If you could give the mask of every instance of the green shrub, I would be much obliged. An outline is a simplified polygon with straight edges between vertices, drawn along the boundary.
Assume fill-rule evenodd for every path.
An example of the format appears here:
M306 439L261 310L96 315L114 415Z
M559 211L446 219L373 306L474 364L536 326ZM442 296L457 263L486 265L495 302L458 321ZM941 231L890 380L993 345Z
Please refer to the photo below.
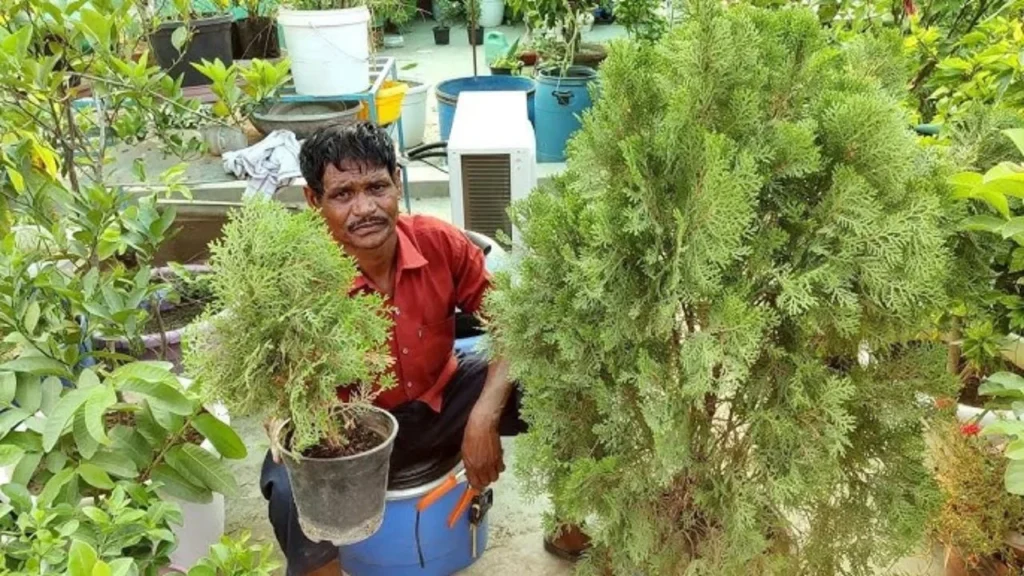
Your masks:
M723 9L715 2L694 2L686 25L672 30L657 44L619 43L601 69L600 96L571 144L567 172L513 208L514 223L522 233L523 253L513 271L499 276L488 302L495 345L525 389L524 414L532 428L519 447L518 467L534 490L550 493L558 519L585 523L596 544L584 573L723 575L866 574L915 548L940 497L923 459L922 419L930 409L918 394L949 395L956 384L944 370L945 349L918 339L944 305L949 253L946 171L933 150L919 147L895 96L884 88L872 63L858 61L857 54L886 52L861 46L852 54L830 45L814 14L804 10Z
M267 413L292 420L294 431L290 447L298 452L321 443L335 448L346 445L345 427L353 425L347 411L367 404L378 390L394 385L387 369L391 360L386 343L391 330L380 295L361 294L349 297L348 292L358 274L355 262L334 242L319 214L312 211L291 214L282 204L256 200L231 214L222 239L211 246L212 287L216 301L203 317L210 327L191 331L186 340L185 365L209 398L221 400L239 415ZM348 385L351 389L351 402L339 400L337 388Z

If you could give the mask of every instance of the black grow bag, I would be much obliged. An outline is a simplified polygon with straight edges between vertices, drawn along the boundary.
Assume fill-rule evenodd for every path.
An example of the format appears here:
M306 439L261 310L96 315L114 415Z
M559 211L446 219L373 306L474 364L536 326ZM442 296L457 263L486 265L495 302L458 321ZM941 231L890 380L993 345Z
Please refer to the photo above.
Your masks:
M205 59L211 61L219 58L227 67L233 63L231 30L233 19L231 15L222 15L213 17L191 20L188 25L192 32L190 41L184 46L184 53L180 53L171 40L175 31L186 25L180 21L162 23L149 37L158 64L174 78L183 77L182 87L210 84L209 80L191 65Z

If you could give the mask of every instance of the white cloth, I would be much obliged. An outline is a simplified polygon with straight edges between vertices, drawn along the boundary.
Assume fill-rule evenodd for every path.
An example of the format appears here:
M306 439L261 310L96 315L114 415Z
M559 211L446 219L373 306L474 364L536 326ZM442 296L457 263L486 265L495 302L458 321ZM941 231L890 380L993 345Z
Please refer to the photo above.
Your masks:
M279 187L289 185L294 178L301 176L299 161L300 145L293 132L286 130L276 130L267 135L261 142L241 150L224 153L222 157L224 170L238 178L247 178L247 186L244 198L255 194L260 194L266 197L271 197Z

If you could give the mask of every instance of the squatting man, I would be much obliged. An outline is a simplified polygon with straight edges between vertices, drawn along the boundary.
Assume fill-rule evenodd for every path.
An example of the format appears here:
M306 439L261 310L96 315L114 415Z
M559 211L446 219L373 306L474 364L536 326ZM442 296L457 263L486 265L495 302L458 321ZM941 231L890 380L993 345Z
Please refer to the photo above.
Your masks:
M516 384L509 381L506 359L454 353L456 308L467 314L476 314L491 283L482 252L461 230L436 218L420 215L399 215L401 175L393 142L385 131L369 123L323 128L304 142L300 155L300 167L307 184L304 191L307 204L322 215L335 241L356 261L360 272L349 293L380 292L391 311L393 325L390 344L396 386L378 395L376 405L393 412L400 425L391 460L392 476L424 462L461 456L469 483L480 491L496 481L505 468L499 436L518 434L526 429L519 416L520 396ZM285 468L268 452L262 468L260 483L276 538L287 559L288 576L338 576L341 572L338 548L328 542L311 542L302 532ZM580 530L569 527L543 543L548 551L567 559L576 559L589 543Z

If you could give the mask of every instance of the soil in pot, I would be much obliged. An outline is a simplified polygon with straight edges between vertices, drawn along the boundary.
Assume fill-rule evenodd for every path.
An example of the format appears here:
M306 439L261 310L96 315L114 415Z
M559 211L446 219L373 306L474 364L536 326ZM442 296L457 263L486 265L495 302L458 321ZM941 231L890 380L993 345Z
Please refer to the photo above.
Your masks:
M512 75L512 69L508 68L502 68L490 67L490 71L492 75Z
M438 26L433 28L433 33L434 41L435 45L448 45L450 41L450 28L446 27L440 27Z
M263 59L277 58L281 55L276 22L273 18L260 16L251 16L245 19L236 21L232 27L234 59L252 59L256 58Z
M351 416L354 420L347 433L350 440L344 448L329 448L316 446L297 454L283 447L291 444L290 422L283 423L274 434L274 443L278 446L289 476L303 532L312 540L330 541L336 545L347 545L367 539L379 529L383 519L387 481L391 454L398 427L395 417L382 409L370 407Z

